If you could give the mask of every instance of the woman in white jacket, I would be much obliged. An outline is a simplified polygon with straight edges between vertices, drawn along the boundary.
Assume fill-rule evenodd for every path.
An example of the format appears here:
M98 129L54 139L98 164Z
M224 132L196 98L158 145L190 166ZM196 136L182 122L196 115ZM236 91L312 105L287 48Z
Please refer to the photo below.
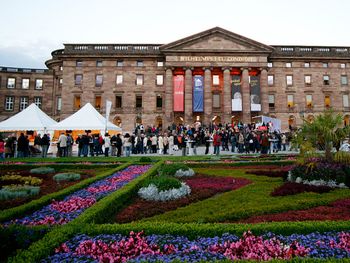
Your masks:
M104 151L105 157L107 157L109 156L109 150L111 146L111 143L110 138L108 133L105 134L104 143L104 147L105 153Z
M159 154L162 154L163 152L164 146L163 141L163 137L160 135L159 134L158 140L158 144Z

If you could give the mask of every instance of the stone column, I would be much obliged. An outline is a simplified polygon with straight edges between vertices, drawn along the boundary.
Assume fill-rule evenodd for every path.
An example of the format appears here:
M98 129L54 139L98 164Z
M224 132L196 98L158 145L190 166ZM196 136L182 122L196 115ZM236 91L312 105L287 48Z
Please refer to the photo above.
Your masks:
M209 68L205 68L204 77L204 122L203 124L208 126L211 122L212 117L212 95L211 86L212 82L211 75L211 69Z
M223 78L224 79L223 96L223 118L222 122L225 123L231 123L232 104L231 86L231 79L230 70L229 68L225 68L223 69L224 73Z
M191 125L193 123L193 119L192 114L193 116L192 101L193 94L192 81L193 83L192 76L192 70L189 68L187 68L185 72L185 103L184 107L185 111L184 117L185 117L184 121L187 126L187 124Z
M165 116L163 121L163 125L164 127L168 127L170 125L174 122L173 117L173 74L172 69L168 68L165 73L165 94L164 103L163 107L164 107Z
M260 79L261 105L262 109L261 111L262 115L267 115L269 111L268 100L268 93L267 74L267 70L264 68L262 68L260 74Z
M251 110L250 93L249 76L249 72L247 68L243 68L242 71L242 82L241 86L242 90L242 106L243 114L242 119L243 123L248 124L246 123L251 123Z

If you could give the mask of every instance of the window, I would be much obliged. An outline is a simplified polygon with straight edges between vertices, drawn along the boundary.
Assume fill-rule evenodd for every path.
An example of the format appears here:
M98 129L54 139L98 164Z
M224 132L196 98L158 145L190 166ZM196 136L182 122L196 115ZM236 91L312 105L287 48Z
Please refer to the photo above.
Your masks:
M305 68L310 68L310 62L305 62L304 65Z
M158 94L156 97L156 107L158 108L162 108L163 106L163 102L162 95Z
M327 62L323 62L322 64L323 68L328 68L328 66L329 66Z
M123 63L124 65L123 60L117 60L117 65L116 63L117 67L123 67Z
M312 95L306 95L306 106L309 108L311 108L313 105Z
M59 69L61 71L63 71L63 66L60 66Z
M305 75L304 78L305 85L309 85L307 86L311 85L311 75Z
M221 101L220 94L213 94L213 108L217 108L215 109L221 108Z
M140 95L136 95L136 108L142 108L142 96Z
M75 85L82 85L82 83L83 75L81 74L76 74L75 77Z
M57 97L57 111L61 111L62 105L62 98L61 97Z
M286 66L287 68L291 68L292 67L292 63L288 62L287 61Z
M345 69L346 68L346 64L345 63L341 63L340 66L340 68Z
M8 89L12 89L15 88L16 80L17 79L10 77L12 78L8 78L7 83L7 87Z
M137 74L136 77L136 85L143 85L143 75L141 74Z
M25 109L27 107L28 107L29 98L27 97L20 97L20 106L19 110L21 111Z
M83 62L81 60L77 60L76 63L76 67L82 67L83 66Z
M138 60L136 63L136 66L139 67L143 67L144 65L144 64L142 60Z
M329 108L331 105L331 100L329 95L325 95L324 102L326 108Z
M273 67L273 63L272 62L268 62L270 63L267 63L267 67L272 68Z
M294 95L290 94L288 94L287 97L287 104L288 108L290 108L294 106Z
M99 75L101 74L97 75L96 76L96 84L95 82L96 86L97 87L101 87L103 83L103 75Z
M274 75L268 75L268 84L269 86L273 86L274 84Z
M101 100L102 102L101 96L96 96L95 99L95 108L98 110L100 110L101 106Z
M341 78L341 85L348 85L348 80L347 75L342 75Z
M96 67L102 67L103 65L103 64L102 60L97 60L96 63Z
M35 105L39 107L40 109L42 105L42 97L34 97L34 101Z
M116 105L115 103L116 106L114 107L118 108L122 108L122 96L121 95L117 95L116 98Z
M287 86L292 86L293 84L293 76L291 75L287 75L286 78L286 82Z
M270 109L274 109L275 107L275 96L273 95L268 95L268 99L269 107Z
M80 95L76 95L75 97L74 95L74 107L75 111L76 109L80 109L81 105L81 99Z
M43 87L43 80L41 79L36 79L35 84L35 89L42 89Z
M62 85L63 83L63 78L60 78L59 81L59 85Z
M344 108L348 108L349 106L349 95L348 94L344 94L343 97L343 106Z
M162 61L157 61L157 67L163 67L164 66L164 62Z
M219 75L213 75L212 79L213 77L213 85L220 85Z
M163 75L157 75L156 78L156 85L160 85L158 86L163 85Z
M5 110L8 111L13 111L14 109L14 97L10 96L12 97L6 97L5 100Z
M23 78L25 79L22 79L22 89L29 89L30 81L31 80L27 78Z
M330 80L329 75L324 75L323 78L323 85L329 85Z
M123 84L123 75L117 75L116 78L116 84L119 85Z

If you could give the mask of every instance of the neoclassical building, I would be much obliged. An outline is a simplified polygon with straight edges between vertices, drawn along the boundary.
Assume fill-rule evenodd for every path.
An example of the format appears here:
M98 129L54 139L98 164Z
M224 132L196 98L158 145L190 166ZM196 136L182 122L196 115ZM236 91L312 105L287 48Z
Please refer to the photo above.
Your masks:
M283 130L300 125L304 118L311 119L329 107L344 115L344 123L348 125L350 113L349 102L350 47L300 46L269 46L217 27L205 31L164 45L160 44L65 44L63 49L52 51L52 58L46 61L47 70L10 68L4 67L0 68L0 120L5 119L34 102L41 106L45 112L58 120L62 120L88 102L95 106L101 113L105 113L105 99L112 101L110 121L122 126L125 131L130 131L138 124L162 126L163 129L174 123L191 124L199 120L204 125L214 123L229 123L240 121L246 123L255 122L257 116L263 115L281 119Z

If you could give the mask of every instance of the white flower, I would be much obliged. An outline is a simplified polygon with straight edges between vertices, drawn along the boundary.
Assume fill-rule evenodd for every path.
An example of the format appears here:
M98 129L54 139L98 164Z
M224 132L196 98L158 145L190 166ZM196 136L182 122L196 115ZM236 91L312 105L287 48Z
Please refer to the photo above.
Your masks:
M193 169L185 170L180 169L176 171L175 176L176 177L190 177L194 175L195 173Z
M183 197L190 194L191 193L191 189L190 188L187 184L182 182L180 188L174 188L167 190L163 191L159 191L159 190L154 184L150 184L149 186L141 188L138 192L139 196L144 199L150 201L164 201L175 200Z

